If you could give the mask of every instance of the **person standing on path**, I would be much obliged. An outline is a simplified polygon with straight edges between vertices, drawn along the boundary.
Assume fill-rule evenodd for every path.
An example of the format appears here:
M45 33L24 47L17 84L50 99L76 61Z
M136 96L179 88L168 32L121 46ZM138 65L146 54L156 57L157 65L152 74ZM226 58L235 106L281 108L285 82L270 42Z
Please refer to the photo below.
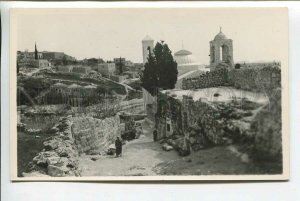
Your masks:
M156 141L157 141L157 133L158 135L156 128L153 132L153 140Z
M122 156L122 143L119 137L118 136L115 142L116 152L116 157L121 156Z

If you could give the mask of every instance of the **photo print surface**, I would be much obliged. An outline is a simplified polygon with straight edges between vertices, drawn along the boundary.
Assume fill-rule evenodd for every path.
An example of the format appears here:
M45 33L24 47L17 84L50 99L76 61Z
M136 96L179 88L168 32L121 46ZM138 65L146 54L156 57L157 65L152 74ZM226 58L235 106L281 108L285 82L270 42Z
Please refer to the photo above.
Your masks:
M106 8L58 9L11 9L11 136L12 180L19 180L233 180L288 179L288 76L288 10L284 8Z

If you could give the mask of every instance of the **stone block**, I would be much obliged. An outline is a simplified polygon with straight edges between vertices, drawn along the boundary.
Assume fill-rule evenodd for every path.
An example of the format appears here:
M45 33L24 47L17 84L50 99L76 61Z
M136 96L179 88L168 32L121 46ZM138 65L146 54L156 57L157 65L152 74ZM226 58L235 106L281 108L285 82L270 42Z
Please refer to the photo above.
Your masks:
M63 168L62 167L58 167L53 165L50 165L47 167L48 175L55 177L60 177L65 176L65 173Z

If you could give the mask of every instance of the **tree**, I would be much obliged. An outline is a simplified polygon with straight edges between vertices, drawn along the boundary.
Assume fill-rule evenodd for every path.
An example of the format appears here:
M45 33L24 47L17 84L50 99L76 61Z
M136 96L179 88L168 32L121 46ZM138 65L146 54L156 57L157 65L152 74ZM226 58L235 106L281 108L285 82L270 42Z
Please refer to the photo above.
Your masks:
M156 44L153 50L153 54L149 48L149 55L146 63L142 72L141 77L142 87L146 89L154 97L157 93L158 88L167 89L173 89L177 81L177 77L178 73L177 68L177 64L173 58L172 53L167 44L162 41Z
M241 68L241 64L237 63L236 65L235 63L235 69L240 69Z
M68 65L68 62L66 57L65 54L62 58L62 65Z

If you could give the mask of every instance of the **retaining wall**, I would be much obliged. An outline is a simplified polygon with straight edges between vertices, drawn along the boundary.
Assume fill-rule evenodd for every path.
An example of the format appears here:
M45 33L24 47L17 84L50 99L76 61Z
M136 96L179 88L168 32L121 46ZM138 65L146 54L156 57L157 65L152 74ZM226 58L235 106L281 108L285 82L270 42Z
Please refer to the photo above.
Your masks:
M223 68L201 75L196 78L190 78L182 80L183 89L187 90L188 89L197 89L213 87L222 86L231 86L238 89L242 89L246 90L263 92L267 93L271 90L276 88L281 87L281 69L277 66L265 66L267 67L255 68L250 68L236 69L230 70Z
M120 119L118 115L103 119L99 119L91 117L73 117L72 120L73 123L72 130L73 137L79 153L96 154L101 153L107 149L109 145L115 142L116 137L120 135Z

